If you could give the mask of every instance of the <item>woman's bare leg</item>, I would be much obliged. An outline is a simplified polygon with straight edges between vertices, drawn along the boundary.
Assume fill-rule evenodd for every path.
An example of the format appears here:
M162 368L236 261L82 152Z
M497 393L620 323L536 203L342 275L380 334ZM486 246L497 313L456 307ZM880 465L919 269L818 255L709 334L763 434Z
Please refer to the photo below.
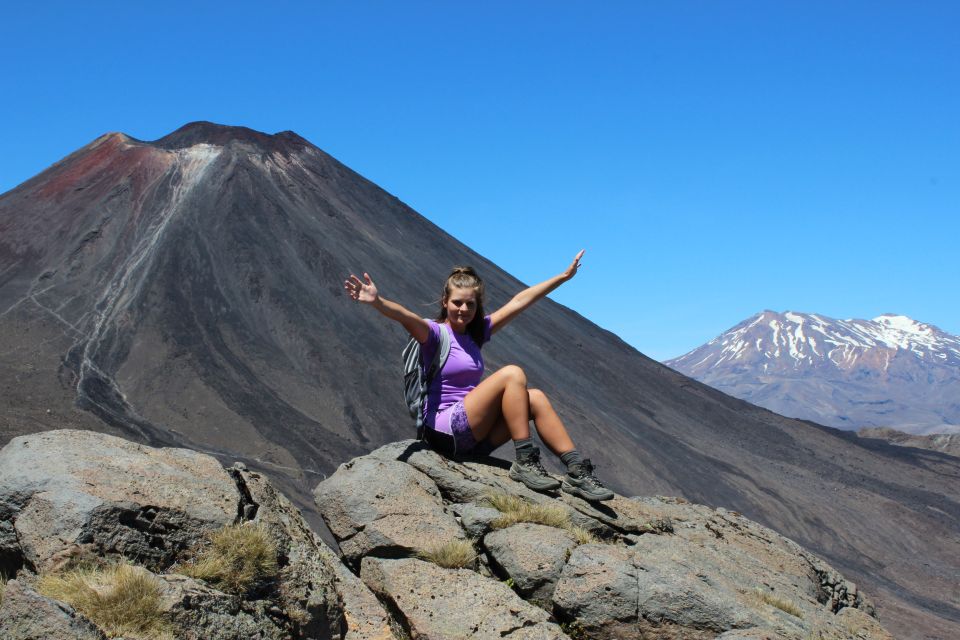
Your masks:
M543 392L538 389L530 389L528 393L531 415L534 421L538 435L545 445L558 457L576 448L560 418Z
M544 393L537 389L526 389L526 377L521 368L511 365L496 372L467 395L464 402L468 420L477 443L487 439L492 445L498 446L509 440L526 440L530 436L529 419L533 419L541 440L555 455L571 458L563 461L569 467L562 485L563 491L590 501L603 501L612 499L615 495L592 474L592 465L580 457L561 420ZM540 464L538 449L532 448L531 457L524 457L522 462L518 451L517 460L510 470L510 477L537 491L549 491L560 487L561 483L550 477Z
M475 441L480 442L487 438L493 429L501 419L505 424L511 439L520 440L530 437L529 421L530 417L530 400L526 385L526 376L522 369L515 365L507 365L484 380L465 397L464 406Z
M511 440L509 429L502 415L497 421L487 436L486 441L495 449Z
M499 370L482 382L465 397L464 405L476 442L488 439L495 447L505 443L507 439L520 440L530 437L529 420L533 418L540 439L557 456L576 449L564 425L544 393L538 389L526 389L526 375L519 366L509 365Z

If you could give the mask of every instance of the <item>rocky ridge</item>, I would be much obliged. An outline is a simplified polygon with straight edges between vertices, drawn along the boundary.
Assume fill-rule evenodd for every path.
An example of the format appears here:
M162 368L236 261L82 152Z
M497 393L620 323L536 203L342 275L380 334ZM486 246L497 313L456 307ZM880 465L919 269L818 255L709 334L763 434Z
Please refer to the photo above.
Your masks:
M41 593L44 577L68 571L79 562L126 563L161 587L161 613L171 626L169 637L212 640L243 638L338 638L354 640L400 638L596 638L784 638L891 638L873 617L873 606L856 586L800 546L735 513L668 498L617 498L596 506L571 497L535 494L509 479L503 465L494 459L452 462L412 441L391 444L344 464L315 490L318 507L341 546L342 560L312 532L298 512L264 476L237 465L224 470L212 457L181 449L157 449L92 432L61 430L13 439L0 453L0 568L7 577L0 603L0 637L11 640L85 640L117 637L66 603ZM278 574L242 595L221 591L215 583L181 574L180 568L210 532L241 521L266 529L276 547ZM501 527L501 512L485 503L496 493L561 512L570 527L524 522ZM464 568L444 568L420 558L441 543L456 540L472 545L477 557Z
M344 560L385 603L407 635L414 638L725 638L890 638L876 620L870 600L829 565L784 537L733 512L691 504L679 498L616 496L613 501L595 505L565 494L543 495L509 479L505 463L491 458L451 461L413 441L393 443L343 465L313 492L320 512L340 545ZM500 494L564 512L571 526L561 527L521 522L502 527L502 513L492 506ZM439 545L467 540L476 552L476 570L438 567L420 558L435 552Z
M158 449L87 431L63 430L16 438L0 451L0 573L8 577L0 604L0 636L6 640L104 639L104 631L69 605L40 594L39 577L61 573L72 566L105 563L133 563L162 589L160 608L175 638L204 640L312 638L375 639L392 638L388 616L371 592L342 565L334 553L309 529L297 510L263 476L240 465L226 470L210 456L183 449ZM219 590L215 585L179 573L181 565L212 531L241 522L264 526L276 547L279 573L251 594L237 595Z

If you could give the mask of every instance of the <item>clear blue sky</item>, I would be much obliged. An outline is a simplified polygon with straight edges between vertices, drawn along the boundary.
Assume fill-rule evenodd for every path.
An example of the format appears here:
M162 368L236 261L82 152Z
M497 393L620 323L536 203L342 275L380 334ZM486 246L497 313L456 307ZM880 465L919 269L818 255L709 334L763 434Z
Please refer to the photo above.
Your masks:
M560 271L579 248L585 247L584 269L553 296L657 359L679 356L761 309L805 311L846 318L900 312L960 335L960 4L953 2L520 2L256 2L190 3L70 2L20 3L5 6L0 26L3 98L0 102L0 192L8 190L104 132L120 131L149 141L200 118L267 131L294 130L395 195L521 279L531 283Z

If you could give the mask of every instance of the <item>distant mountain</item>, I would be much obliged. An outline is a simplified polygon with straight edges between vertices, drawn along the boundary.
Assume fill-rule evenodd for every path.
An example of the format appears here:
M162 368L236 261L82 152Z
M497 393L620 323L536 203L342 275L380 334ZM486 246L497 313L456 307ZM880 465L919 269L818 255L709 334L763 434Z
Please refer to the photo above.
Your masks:
M368 270L385 296L432 316L443 279L454 264L473 264L484 275L490 309L496 309L525 285L381 189L293 132L272 134L198 121L153 142L114 133L99 138L0 197L0 444L17 435L69 427L106 431L148 444L198 449L267 473L309 513L315 484L346 461L414 433L400 392L400 352L406 340L402 328L347 298L341 284L347 273ZM881 616L899 638L922 628L929 637L960 637L960 608L950 594L960 578L960 460L943 454L891 445L776 415L698 383L650 359L568 308L545 299L518 318L483 350L489 371L511 362L523 365L532 384L544 389L604 478L622 494L671 495L740 512L817 551L878 599Z
M960 432L960 338L902 315L884 314L872 320L838 320L816 314L764 311L741 323L701 347L664 364L720 390L786 416L805 419L840 428L854 430L866 427L888 427L915 434Z
M914 435L888 428L877 427L873 428L864 428L858 431L857 435L862 438L869 438L880 439L893 444L932 450L960 457L960 433L946 434Z

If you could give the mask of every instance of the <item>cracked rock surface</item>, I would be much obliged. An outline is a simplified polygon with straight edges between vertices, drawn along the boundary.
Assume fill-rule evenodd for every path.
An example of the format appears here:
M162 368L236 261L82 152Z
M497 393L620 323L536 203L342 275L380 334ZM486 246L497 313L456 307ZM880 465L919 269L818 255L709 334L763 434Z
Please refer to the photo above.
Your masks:
M368 556L362 562L361 577L372 590L384 599L395 612L402 627L414 638L443 640L453 638L473 638L480 640L504 638L518 639L557 639L566 637L557 625L550 623L546 612L525 602L505 584L485 578L468 569L445 569L417 559L384 559Z
M402 632L413 638L570 637L581 639L757 639L858 638L862 640L888 640L892 638L876 620L871 602L836 570L792 541L736 513L689 503L681 498L615 496L611 501L595 505L566 494L537 494L508 478L507 465L493 458L452 461L411 440L388 445L345 464L314 490L320 511L363 581L384 601ZM569 524L500 523L489 496L504 493L567 515ZM415 557L435 541L469 539L480 558L478 570L442 568ZM381 543L355 545L358 534L375 528ZM575 525L593 533L594 539L570 533ZM389 531L379 522L390 519Z
M355 576L309 527L295 507L264 476L237 465L227 471L212 457L181 449L158 449L139 445L111 436L85 431L54 431L13 439L0 453L0 569L9 578L0 605L0 636L5 640L105 638L94 622L66 604L36 593L39 574L63 572L73 566L131 563L162 588L161 609L176 639L233 640L247 639L386 640L394 638L389 615L371 591ZM261 525L276 549L277 574L259 579L243 594L223 592L217 584L180 575L181 564L204 545L206 534L229 524Z
M444 507L435 483L425 474L402 462L365 457L341 465L335 477L318 485L314 493L315 500L332 532L336 536L345 560L356 566L364 556L371 554L388 557L416 553L435 543L465 537L451 512Z
M104 552L116 553L155 569L169 566L181 551L199 543L206 533L233 522L237 515L237 489L231 477L213 457L182 449L160 449L143 446L116 437L77 430L59 430L15 438L0 451L0 516L9 525L0 536L0 558L6 559L4 570L9 574L18 561L38 569L58 554L76 544L92 544Z
M27 585L12 579L6 584L0 605L0 638L15 640L105 640L105 635L94 625L79 615L69 606L39 594Z

